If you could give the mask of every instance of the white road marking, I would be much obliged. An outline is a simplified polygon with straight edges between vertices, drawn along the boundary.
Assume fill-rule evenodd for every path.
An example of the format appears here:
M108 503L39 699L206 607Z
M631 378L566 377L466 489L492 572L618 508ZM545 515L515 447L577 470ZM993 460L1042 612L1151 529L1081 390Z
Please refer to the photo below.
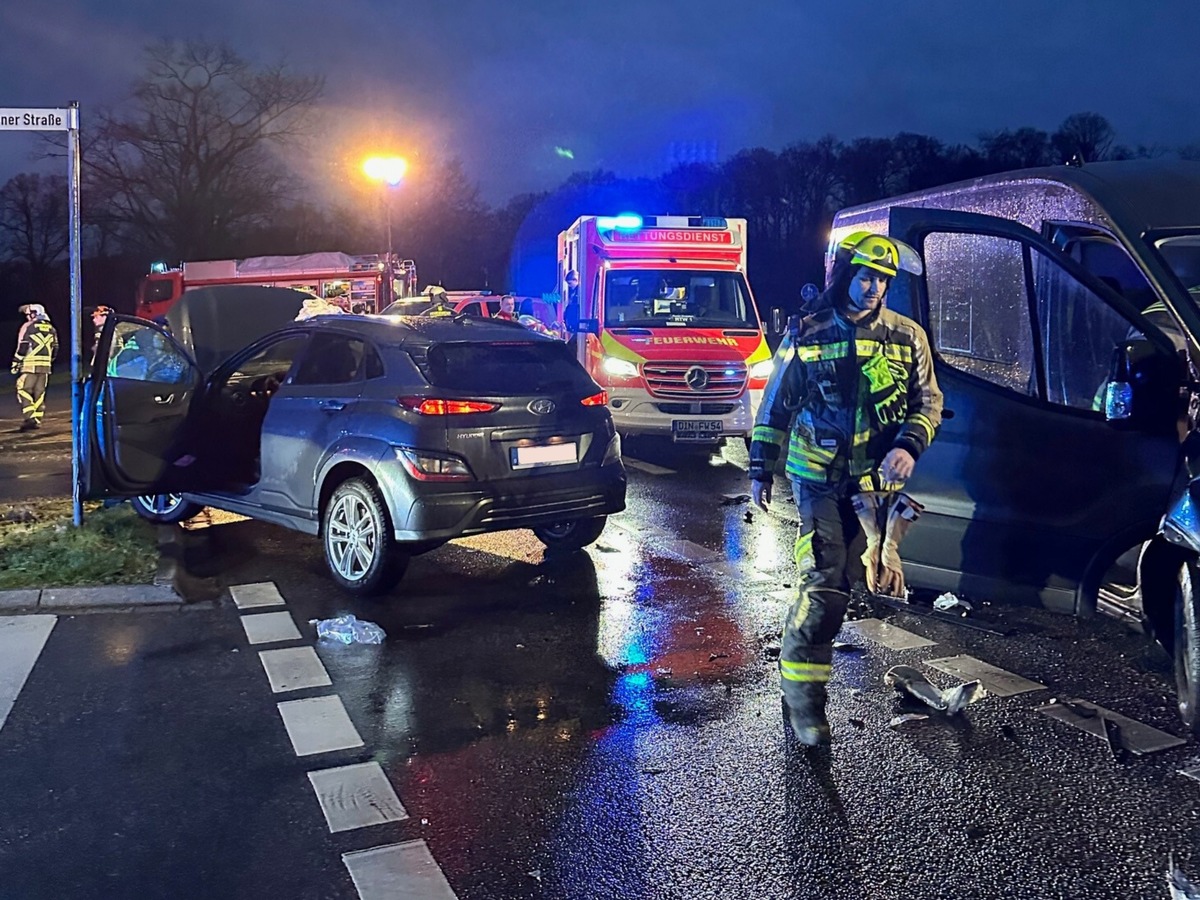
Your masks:
M665 475L674 475L677 471L651 463L628 457L623 457L624 465L628 468L634 468L652 475L660 476Z
M351 721L339 697L335 695L280 702L277 705L297 757L344 749L350 749L364 746L362 739Z
M237 608L242 609L284 605L284 601L273 582L229 586L229 590Z
M968 655L961 655L953 657L927 660L923 664L961 679L965 682L979 680L990 694L1002 697L1014 696L1021 693L1045 689L1045 685L1039 683L999 668Z
M343 860L362 900L458 900L423 839L406 842L343 854Z
M299 640L301 635L288 611L243 615L240 620L248 640L251 645L294 640Z
M312 647L299 647L260 651L259 655L273 692L278 693L317 687L331 686L332 683L326 670Z
M365 763L309 772L308 776L324 814L331 833L346 831L377 824L407 819L408 815L378 762Z
M877 619L863 619L846 623L845 627L860 636L892 650L905 650L933 646L936 642Z
M58 617L51 615L30 615L0 618L0 729L4 725L29 675L44 647Z

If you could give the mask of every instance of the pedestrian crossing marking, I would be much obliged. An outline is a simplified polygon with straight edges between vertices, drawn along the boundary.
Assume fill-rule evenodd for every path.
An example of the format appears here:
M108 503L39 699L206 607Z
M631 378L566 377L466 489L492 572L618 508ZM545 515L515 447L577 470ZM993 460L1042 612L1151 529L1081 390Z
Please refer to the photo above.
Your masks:
M893 650L906 650L934 646L937 642L876 619L862 619L846 623L844 627L866 639Z
M308 777L315 792L331 833L347 831L382 823L407 819L408 815L378 762L363 763L309 772Z
M55 615L29 615L0 618L0 729L4 725L27 679L42 651L57 620Z
M244 615L239 619L251 645L297 640L302 637L288 611Z
M312 646L299 647L260 651L259 655L273 693L280 693L309 688L331 686L332 681Z
M284 600L273 582L231 585L229 590L237 608L242 609L284 605Z
M336 695L279 702L277 706L297 756L305 756L338 750L362 747L364 743L350 719L340 698Z
M395 900L400 897L424 900L458 900L423 839L406 842L343 854L343 860L362 900Z

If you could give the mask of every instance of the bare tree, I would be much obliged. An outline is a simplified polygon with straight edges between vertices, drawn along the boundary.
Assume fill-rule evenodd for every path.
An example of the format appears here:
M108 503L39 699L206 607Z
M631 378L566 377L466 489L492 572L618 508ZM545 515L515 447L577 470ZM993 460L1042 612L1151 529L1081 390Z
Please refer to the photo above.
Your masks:
M68 191L66 178L59 175L46 176L33 173L22 173L9 180L0 190L0 247L11 257L27 264L34 293L42 295L48 286L53 267L67 251L69 243L68 216Z
M104 199L95 216L118 230L135 247L173 258L201 258L235 252L240 234L267 221L291 193L291 177L277 151L301 137L307 113L323 91L321 78L289 74L282 64L256 70L225 46L191 42L159 44L149 49L147 71L135 84L129 110L101 113L82 154L85 185L91 196Z
M1059 158L1056 162L1066 162L1077 157L1080 162L1095 162L1109 158L1109 152L1112 147L1115 133L1111 125L1105 117L1098 114L1085 112L1072 114L1065 119L1051 138L1051 143Z
M1030 127L1024 127L1014 130L1004 130L982 134L979 139L981 153L988 168L995 172L1052 164L1054 155L1049 136L1046 132Z

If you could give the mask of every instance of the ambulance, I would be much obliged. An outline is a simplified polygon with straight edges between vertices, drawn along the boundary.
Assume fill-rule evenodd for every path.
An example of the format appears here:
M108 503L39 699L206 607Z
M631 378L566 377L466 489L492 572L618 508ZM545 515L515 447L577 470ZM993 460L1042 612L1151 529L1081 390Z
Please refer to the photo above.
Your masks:
M620 434L663 436L678 442L715 443L726 437L748 437L773 362L746 275L746 220L720 217L642 216L627 213L614 216L582 216L558 236L559 286L568 327L575 325L578 357L592 378L608 392L610 410ZM577 288L568 287L567 276L573 273L579 279Z

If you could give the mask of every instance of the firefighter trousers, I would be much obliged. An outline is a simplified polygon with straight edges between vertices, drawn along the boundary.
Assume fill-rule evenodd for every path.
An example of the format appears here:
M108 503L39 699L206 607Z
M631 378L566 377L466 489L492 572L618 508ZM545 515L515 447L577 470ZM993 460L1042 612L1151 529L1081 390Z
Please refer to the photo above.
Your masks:
M832 642L844 621L852 585L863 577L862 555L867 542L850 501L850 485L824 484L792 480L791 485L800 522L795 549L799 588L798 595L788 611L784 626L780 659L781 687L794 719L806 724L823 724L832 659Z
M23 372L18 375L16 386L17 397L20 404L26 423L35 423L39 424L44 414L44 400L50 372Z

